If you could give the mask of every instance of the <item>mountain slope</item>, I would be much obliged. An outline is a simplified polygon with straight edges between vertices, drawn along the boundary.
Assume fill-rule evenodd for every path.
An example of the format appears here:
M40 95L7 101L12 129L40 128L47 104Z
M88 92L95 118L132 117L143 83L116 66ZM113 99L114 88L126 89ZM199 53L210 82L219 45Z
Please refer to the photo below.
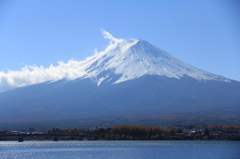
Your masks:
M139 78L115 84L103 83L98 87L92 80L87 79L72 81L60 81L52 83L47 83L39 84L17 89L0 94L0 104L2 108L0 112L1 118L1 122L18 121L32 121L70 119L82 117L89 119L98 117L102 118L130 116L139 117L157 115L204 115L235 115L240 116L239 106L240 108L240 85L237 81L231 83L219 81L215 82L211 81L203 82L187 77L180 80L178 79L153 75L146 75Z
M125 40L115 44L109 47L104 51L96 55L89 58L78 66L78 70L83 73L82 77L88 77L92 78L99 84L106 79L111 80L108 75L112 73L116 74L121 75L120 78L115 81L112 81L112 83L118 83L140 77L147 74L152 75L157 75L175 78L180 78L186 75L199 80L216 80L229 82L231 81L223 77L219 76L200 70L181 61L175 58L169 54L162 50L152 45L145 41L138 39L132 40Z
M110 45L106 50L88 58L84 61L72 63L71 68L77 75L70 79L63 79L56 81L50 81L33 85L18 88L13 90L0 93L0 122L18 122L56 120L76 119L85 118L87 121L95 118L103 119L108 118L119 118L123 121L131 116L138 117L150 116L179 115L188 115L233 116L240 116L240 82L232 80L200 70L179 60L162 50L140 39L135 39L131 40L119 40L114 44Z

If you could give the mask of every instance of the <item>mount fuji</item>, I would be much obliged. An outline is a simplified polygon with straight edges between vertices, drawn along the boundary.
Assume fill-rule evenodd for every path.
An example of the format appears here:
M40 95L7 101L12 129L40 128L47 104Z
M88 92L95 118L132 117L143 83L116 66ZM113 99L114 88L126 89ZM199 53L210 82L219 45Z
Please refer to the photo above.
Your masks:
M166 77L180 79L185 76L188 76L197 80L210 80L219 81L230 82L230 80L226 78L219 76L200 70L181 61L175 58L166 52L152 45L147 42L140 39L135 39L133 40L128 40L117 43L108 48L104 51L96 55L89 58L77 66L76 67L79 71L83 73L82 78L90 78L97 82L98 86L104 81L107 81L115 84L134 79L141 77L145 75L153 75L164 76ZM119 77L116 81L112 81L111 74L119 75Z
M235 124L240 122L240 82L228 79L199 69L187 64L145 41L140 39L123 40L114 38L108 33L103 31L104 35L113 42L105 50L94 55L83 61L71 63L68 74L75 74L69 78L65 77L58 79L54 79L33 84L0 93L0 126L8 123L47 122L52 121L60 125L67 121L75 121L75 125L87 125L91 121L92 125L97 124L107 126L119 124L134 124L163 125L166 120L160 117L167 117L172 116L176 122L171 122L174 124L213 124L217 123L226 124L230 123ZM202 116L204 120L187 121L182 119L191 116L198 117Z

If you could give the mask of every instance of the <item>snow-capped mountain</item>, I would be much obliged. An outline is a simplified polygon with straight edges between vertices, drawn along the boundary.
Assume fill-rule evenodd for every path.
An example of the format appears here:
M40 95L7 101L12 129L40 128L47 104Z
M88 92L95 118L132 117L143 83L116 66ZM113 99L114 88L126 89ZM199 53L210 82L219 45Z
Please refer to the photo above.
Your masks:
M177 59L166 52L152 45L145 41L139 39L125 40L115 38L107 32L103 30L103 35L111 41L110 45L105 50L90 57L83 61L70 60L66 63L59 61L57 66L50 65L49 69L42 66L26 66L20 71L9 71L8 73L0 72L0 92L2 92L19 87L23 87L44 82L51 81L53 82L64 79L70 80L90 78L99 86L102 82L106 82L114 84L119 83L141 77L145 75L156 75L179 79L185 76L188 76L198 80L210 80L232 82L229 79L206 72L189 65ZM117 75L118 77L113 78L112 75Z
M240 82L232 80L200 70L177 59L166 52L140 39L125 40L112 37L109 33L103 31L105 36L113 42L107 48L107 49L92 56L83 61L71 61L65 64L62 63L57 67L52 66L47 69L41 68L37 68L38 73L31 72L27 75L27 79L17 80L28 83L24 85L20 82L21 87L0 93L0 123L13 121L24 122L28 121L61 120L72 119L78 122L79 118L83 118L87 121L97 118L100 119L111 118L111 120L117 118L123 121L131 120L128 116L135 117L134 121L138 119L142 122L141 117L148 116L152 119L157 116L170 115L211 115L211 119L217 120L215 116L228 116L227 121L221 120L221 124L237 119L235 117L240 117ZM215 124L205 119L205 123L194 123L197 124ZM185 121L184 123L177 118L177 124L189 124ZM38 78L34 74L41 74L42 76ZM31 80L33 76L34 81Z
M110 46L104 51L97 54L91 57L84 61L79 65L77 67L80 72L83 72L81 77L88 78L92 78L96 80L99 85L102 81L106 80L110 81L111 79L110 74L114 73L121 76L115 81L111 81L114 83L118 83L133 79L138 78L144 75L156 75L169 77L178 79L184 76L188 76L194 78L198 80L211 80L224 81L228 82L231 81L223 77L219 76L200 70L181 61L175 58L166 52L152 45L147 42L140 39L134 39L132 40L123 40L114 44ZM101 73L106 72L103 74Z

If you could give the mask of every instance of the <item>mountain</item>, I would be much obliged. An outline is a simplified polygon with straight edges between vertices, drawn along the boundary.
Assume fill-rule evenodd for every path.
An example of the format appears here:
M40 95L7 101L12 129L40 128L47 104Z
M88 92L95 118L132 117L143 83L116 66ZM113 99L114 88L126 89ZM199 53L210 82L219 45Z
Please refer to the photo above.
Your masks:
M156 47L141 39L134 39L130 40L120 40L109 46L106 50L86 59L87 60L75 63L71 67L77 74L73 79L63 79L55 81L49 81L15 89L0 93L0 104L1 108L0 113L0 125L12 123L43 122L53 122L61 124L67 121L75 122L75 125L86 125L90 123L108 126L120 123L121 124L135 123L133 124L163 125L173 121L169 120L169 116L174 117L174 123L181 124L213 124L217 123L226 124L240 123L240 82L232 80L200 70L177 59L166 52ZM195 119L193 121L184 120L187 118Z
M108 81L114 84L138 78L144 75L156 75L179 79L184 76L188 76L194 78L198 80L212 80L230 82L230 80L226 78L205 72L187 64L175 58L169 54L162 50L152 45L145 41L138 39L132 40L125 40L115 44L109 47L104 51L96 55L89 58L76 66L75 67L80 73L80 78L90 78L94 80L99 85L104 81ZM119 75L119 77L116 81L112 81L111 74Z

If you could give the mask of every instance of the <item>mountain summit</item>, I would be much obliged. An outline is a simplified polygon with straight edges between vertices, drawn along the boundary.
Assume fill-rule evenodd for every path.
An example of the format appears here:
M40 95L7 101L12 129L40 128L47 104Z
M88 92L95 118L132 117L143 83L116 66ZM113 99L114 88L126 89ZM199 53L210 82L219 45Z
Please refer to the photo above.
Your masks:
M94 78L98 82L98 86L104 80L110 81L114 83L118 83L133 79L138 78L144 75L156 75L163 76L180 79L181 77L188 76L194 78L198 80L211 80L224 81L228 82L231 81L226 78L219 76L200 70L181 61L175 58L166 52L154 46L143 40L139 39L135 39L131 40L123 40L114 44L110 46L104 51L97 54L89 58L78 66L78 70L83 73L82 77L87 77ZM111 81L110 73L111 74L121 75L116 81Z
M127 40L117 39L105 31L103 31L104 36L112 41L107 49L92 56L83 61L71 61L65 64L63 63L56 67L52 66L46 70L39 68L37 70L43 71L43 79L33 78L36 82L23 87L0 93L0 125L9 122L26 122L33 121L44 122L55 121L60 127L62 123L70 120L77 126L91 126L110 126L124 124L136 124L161 126L171 124L185 125L194 124L238 124L240 120L240 82L232 80L200 70L179 60L162 50L154 46L143 40L137 39ZM33 79L30 73L28 80ZM168 120L171 114L171 121ZM173 115L176 120L172 119Z

